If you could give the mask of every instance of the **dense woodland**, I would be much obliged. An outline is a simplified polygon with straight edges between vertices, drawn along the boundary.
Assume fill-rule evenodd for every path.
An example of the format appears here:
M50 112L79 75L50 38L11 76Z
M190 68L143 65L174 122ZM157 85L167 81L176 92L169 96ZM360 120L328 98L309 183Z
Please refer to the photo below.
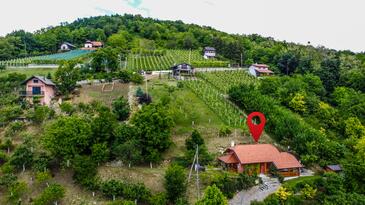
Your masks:
M127 70L120 70L119 58L125 59L129 53L164 55L166 49L201 49L206 46L216 47L219 59L236 64L249 65L256 62L268 64L277 76L262 79L254 83L243 82L227 89L230 99L246 112L261 111L267 116L266 130L277 143L287 147L301 159L302 163L317 170L328 164L341 164L345 172L341 174L319 172L317 176L293 185L285 186L262 202L254 202L261 204L365 204L365 53L355 53L278 41L257 35L235 35L221 32L209 27L202 27L177 21L163 21L131 15L115 15L81 19L54 27L45 28L34 33L15 31L0 39L0 60L53 53L57 52L61 43L66 41L81 47L86 40L98 40L106 43L105 47L91 54L91 61L75 61L63 62L52 78L59 88L60 94L68 98L75 90L77 81L91 78L111 80L117 78L124 82L142 83L143 79L139 74ZM17 179L17 174L26 169L34 172L37 183L42 192L31 200L32 204L50 204L64 197L65 189L57 183L49 183L53 172L64 169L72 169L74 181L86 190L99 193L111 200L122 197L125 201L115 201L110 204L133 204L135 200L143 204L187 204L186 191L186 169L193 159L196 145L201 148L200 157L202 165L214 165L214 156L207 151L204 140L198 131L192 130L191 136L185 141L184 155L176 158L166 171L164 185L166 192L154 194L143 184L115 180L103 181L97 177L97 167L101 164L118 159L128 166L155 166L163 161L163 153L172 146L172 129L179 118L165 109L175 106L171 103L171 96L155 101L140 89L136 93L141 109L131 116L127 99L121 98L115 99L110 108L98 102L76 104L62 103L58 112L44 106L33 106L18 98L17 93L27 76L20 74L11 74L0 78L0 122L4 135L1 142L0 163L1 167L0 190L7 198L9 204L19 203L19 199L26 191L25 185ZM227 198L231 198L235 192L253 186L256 177L243 174L232 176L226 173L211 178L203 198L196 204L227 204ZM26 123L19 121L20 117L28 120L31 125L42 128L42 136L36 137L27 132ZM169 92L173 93L176 88L168 87ZM78 68L77 63L84 63ZM218 203L210 203L213 199Z

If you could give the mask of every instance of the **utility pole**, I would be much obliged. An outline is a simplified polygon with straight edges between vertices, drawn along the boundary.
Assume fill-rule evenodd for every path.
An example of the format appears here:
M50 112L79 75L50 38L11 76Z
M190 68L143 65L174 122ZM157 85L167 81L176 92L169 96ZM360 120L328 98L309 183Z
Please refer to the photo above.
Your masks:
M188 184L190 181L193 169L194 168L195 168L196 174L196 180L197 196L198 201L200 198L200 187L199 172L200 164L199 166L199 161L198 157L199 151L198 144L196 147L196 152L194 156L193 162L191 166L190 173L189 171Z

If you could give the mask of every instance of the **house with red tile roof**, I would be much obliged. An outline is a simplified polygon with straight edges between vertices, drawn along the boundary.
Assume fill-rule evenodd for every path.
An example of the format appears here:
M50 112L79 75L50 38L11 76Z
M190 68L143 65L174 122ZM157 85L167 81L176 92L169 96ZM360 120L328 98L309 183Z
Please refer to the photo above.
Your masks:
M103 43L99 41L91 41L89 40L85 42L83 50L84 49L85 51L85 49L87 50L91 50L99 48L102 48L103 47Z
M265 64L254 64L249 67L249 73L254 76L257 77L264 76L268 76L273 75L274 72L270 70L269 71L269 66Z
M218 158L218 159L223 165L227 170L235 171L240 173L246 171L250 174L256 173L257 174L267 174L269 171L271 166L274 166L282 176L288 177L289 176L300 176L300 170L303 166L295 157L295 156L287 152L281 152L274 146L270 144L247 144L245 145L238 145L229 148L225 151L225 155Z

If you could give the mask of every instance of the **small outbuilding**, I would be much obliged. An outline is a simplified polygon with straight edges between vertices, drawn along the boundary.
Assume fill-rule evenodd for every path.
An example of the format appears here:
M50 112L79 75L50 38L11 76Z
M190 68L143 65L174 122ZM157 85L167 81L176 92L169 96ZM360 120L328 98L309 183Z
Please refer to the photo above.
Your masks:
M273 71L269 70L269 66L265 64L254 64L249 67L249 73L254 76L256 77L267 76L273 75L274 73Z
M65 42L61 44L60 49L62 51L68 51L72 50L76 48L77 47L72 44L68 42Z
M205 47L203 51L204 58L207 59L214 58L216 55L216 49L212 47Z
M86 41L84 45L84 49L94 49L101 48L103 47L103 43L99 41L93 41L87 40L89 41Z
M332 165L328 165L324 168L326 172L341 172L342 170L341 166L339 164L336 164Z
M186 75L190 76L194 75L195 71L195 70L192 66L192 65L185 63L180 63L182 64L178 64L172 67L171 68L173 76L177 76Z

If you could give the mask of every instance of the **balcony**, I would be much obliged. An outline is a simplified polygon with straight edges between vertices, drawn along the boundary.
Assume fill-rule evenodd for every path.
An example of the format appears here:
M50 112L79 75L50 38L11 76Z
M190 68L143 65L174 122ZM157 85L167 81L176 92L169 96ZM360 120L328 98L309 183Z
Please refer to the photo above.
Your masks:
M37 92L27 91L21 91L19 92L20 96L26 97L39 96L44 96L44 91Z

